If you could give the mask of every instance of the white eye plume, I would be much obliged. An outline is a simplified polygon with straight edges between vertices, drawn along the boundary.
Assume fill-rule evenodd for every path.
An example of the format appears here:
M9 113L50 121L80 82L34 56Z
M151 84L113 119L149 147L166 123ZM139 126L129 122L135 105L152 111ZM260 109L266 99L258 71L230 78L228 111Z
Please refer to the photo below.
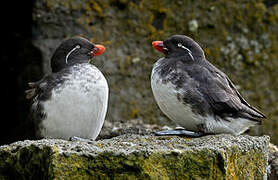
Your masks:
M65 58L66 64L68 63L68 58L72 52L73 52L77 49L80 49L82 47L80 45L76 45L66 56L66 60Z
M189 54L192 60L194 61L194 58L191 51L186 47L181 44L182 43L178 43L178 47L182 48L188 51Z

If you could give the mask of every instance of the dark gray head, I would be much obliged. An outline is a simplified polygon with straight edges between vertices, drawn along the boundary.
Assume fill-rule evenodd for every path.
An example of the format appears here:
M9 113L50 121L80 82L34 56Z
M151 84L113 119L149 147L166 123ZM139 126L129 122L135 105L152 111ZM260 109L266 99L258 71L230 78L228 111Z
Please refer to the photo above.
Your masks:
M86 39L81 37L73 37L63 42L56 50L53 55L51 59L51 64L52 72L57 72L66 67L68 67L74 64L79 63L88 63L92 57L102 54L105 50L105 47L101 45L95 45Z
M197 60L205 58L204 53L201 47L192 39L184 35L174 35L163 41L155 41L152 43L153 47L159 51L163 52L166 56L167 57L172 57L187 56L192 60Z

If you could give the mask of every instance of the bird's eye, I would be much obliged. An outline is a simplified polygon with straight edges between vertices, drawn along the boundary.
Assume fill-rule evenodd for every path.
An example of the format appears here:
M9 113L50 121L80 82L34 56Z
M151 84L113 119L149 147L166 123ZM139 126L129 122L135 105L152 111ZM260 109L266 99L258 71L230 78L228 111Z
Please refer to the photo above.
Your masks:
M180 43L178 43L178 47L181 47L184 46Z
M81 48L81 47L79 44L74 47L77 49Z

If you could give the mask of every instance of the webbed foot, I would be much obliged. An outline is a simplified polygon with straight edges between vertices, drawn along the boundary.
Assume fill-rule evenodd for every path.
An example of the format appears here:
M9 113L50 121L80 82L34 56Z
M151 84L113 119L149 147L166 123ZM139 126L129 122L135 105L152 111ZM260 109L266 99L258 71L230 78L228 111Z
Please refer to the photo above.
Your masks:
M173 130L166 130L155 132L155 135L158 136L175 136L190 137L197 137L195 138L199 137L207 135L206 134L201 132L197 132L189 131L182 129L177 129Z
M83 141L84 142L91 141L91 139L82 138L77 136L73 136L69 138L69 141Z

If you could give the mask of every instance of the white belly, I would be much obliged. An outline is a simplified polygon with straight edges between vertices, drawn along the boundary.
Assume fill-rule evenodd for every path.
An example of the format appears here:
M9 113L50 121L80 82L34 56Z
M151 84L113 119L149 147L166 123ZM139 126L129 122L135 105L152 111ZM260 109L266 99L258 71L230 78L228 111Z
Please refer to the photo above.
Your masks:
M188 130L195 131L197 131L197 125L204 123L203 120L193 113L191 107L188 105L186 105L179 101L177 97L178 91L174 88L173 84L169 82L165 84L159 79L158 74L153 71L151 79L151 85L154 96L157 103L159 107L164 114L178 125L182 126Z
M63 85L57 88L52 90L51 99L41 104L46 114L46 119L42 120L41 127L41 135L46 138L57 138L68 139L73 136L78 136L78 137L95 139L98 135L102 127L106 115L108 102L108 85L106 79L98 69L89 65L85 69L85 71L74 73L69 75Z

